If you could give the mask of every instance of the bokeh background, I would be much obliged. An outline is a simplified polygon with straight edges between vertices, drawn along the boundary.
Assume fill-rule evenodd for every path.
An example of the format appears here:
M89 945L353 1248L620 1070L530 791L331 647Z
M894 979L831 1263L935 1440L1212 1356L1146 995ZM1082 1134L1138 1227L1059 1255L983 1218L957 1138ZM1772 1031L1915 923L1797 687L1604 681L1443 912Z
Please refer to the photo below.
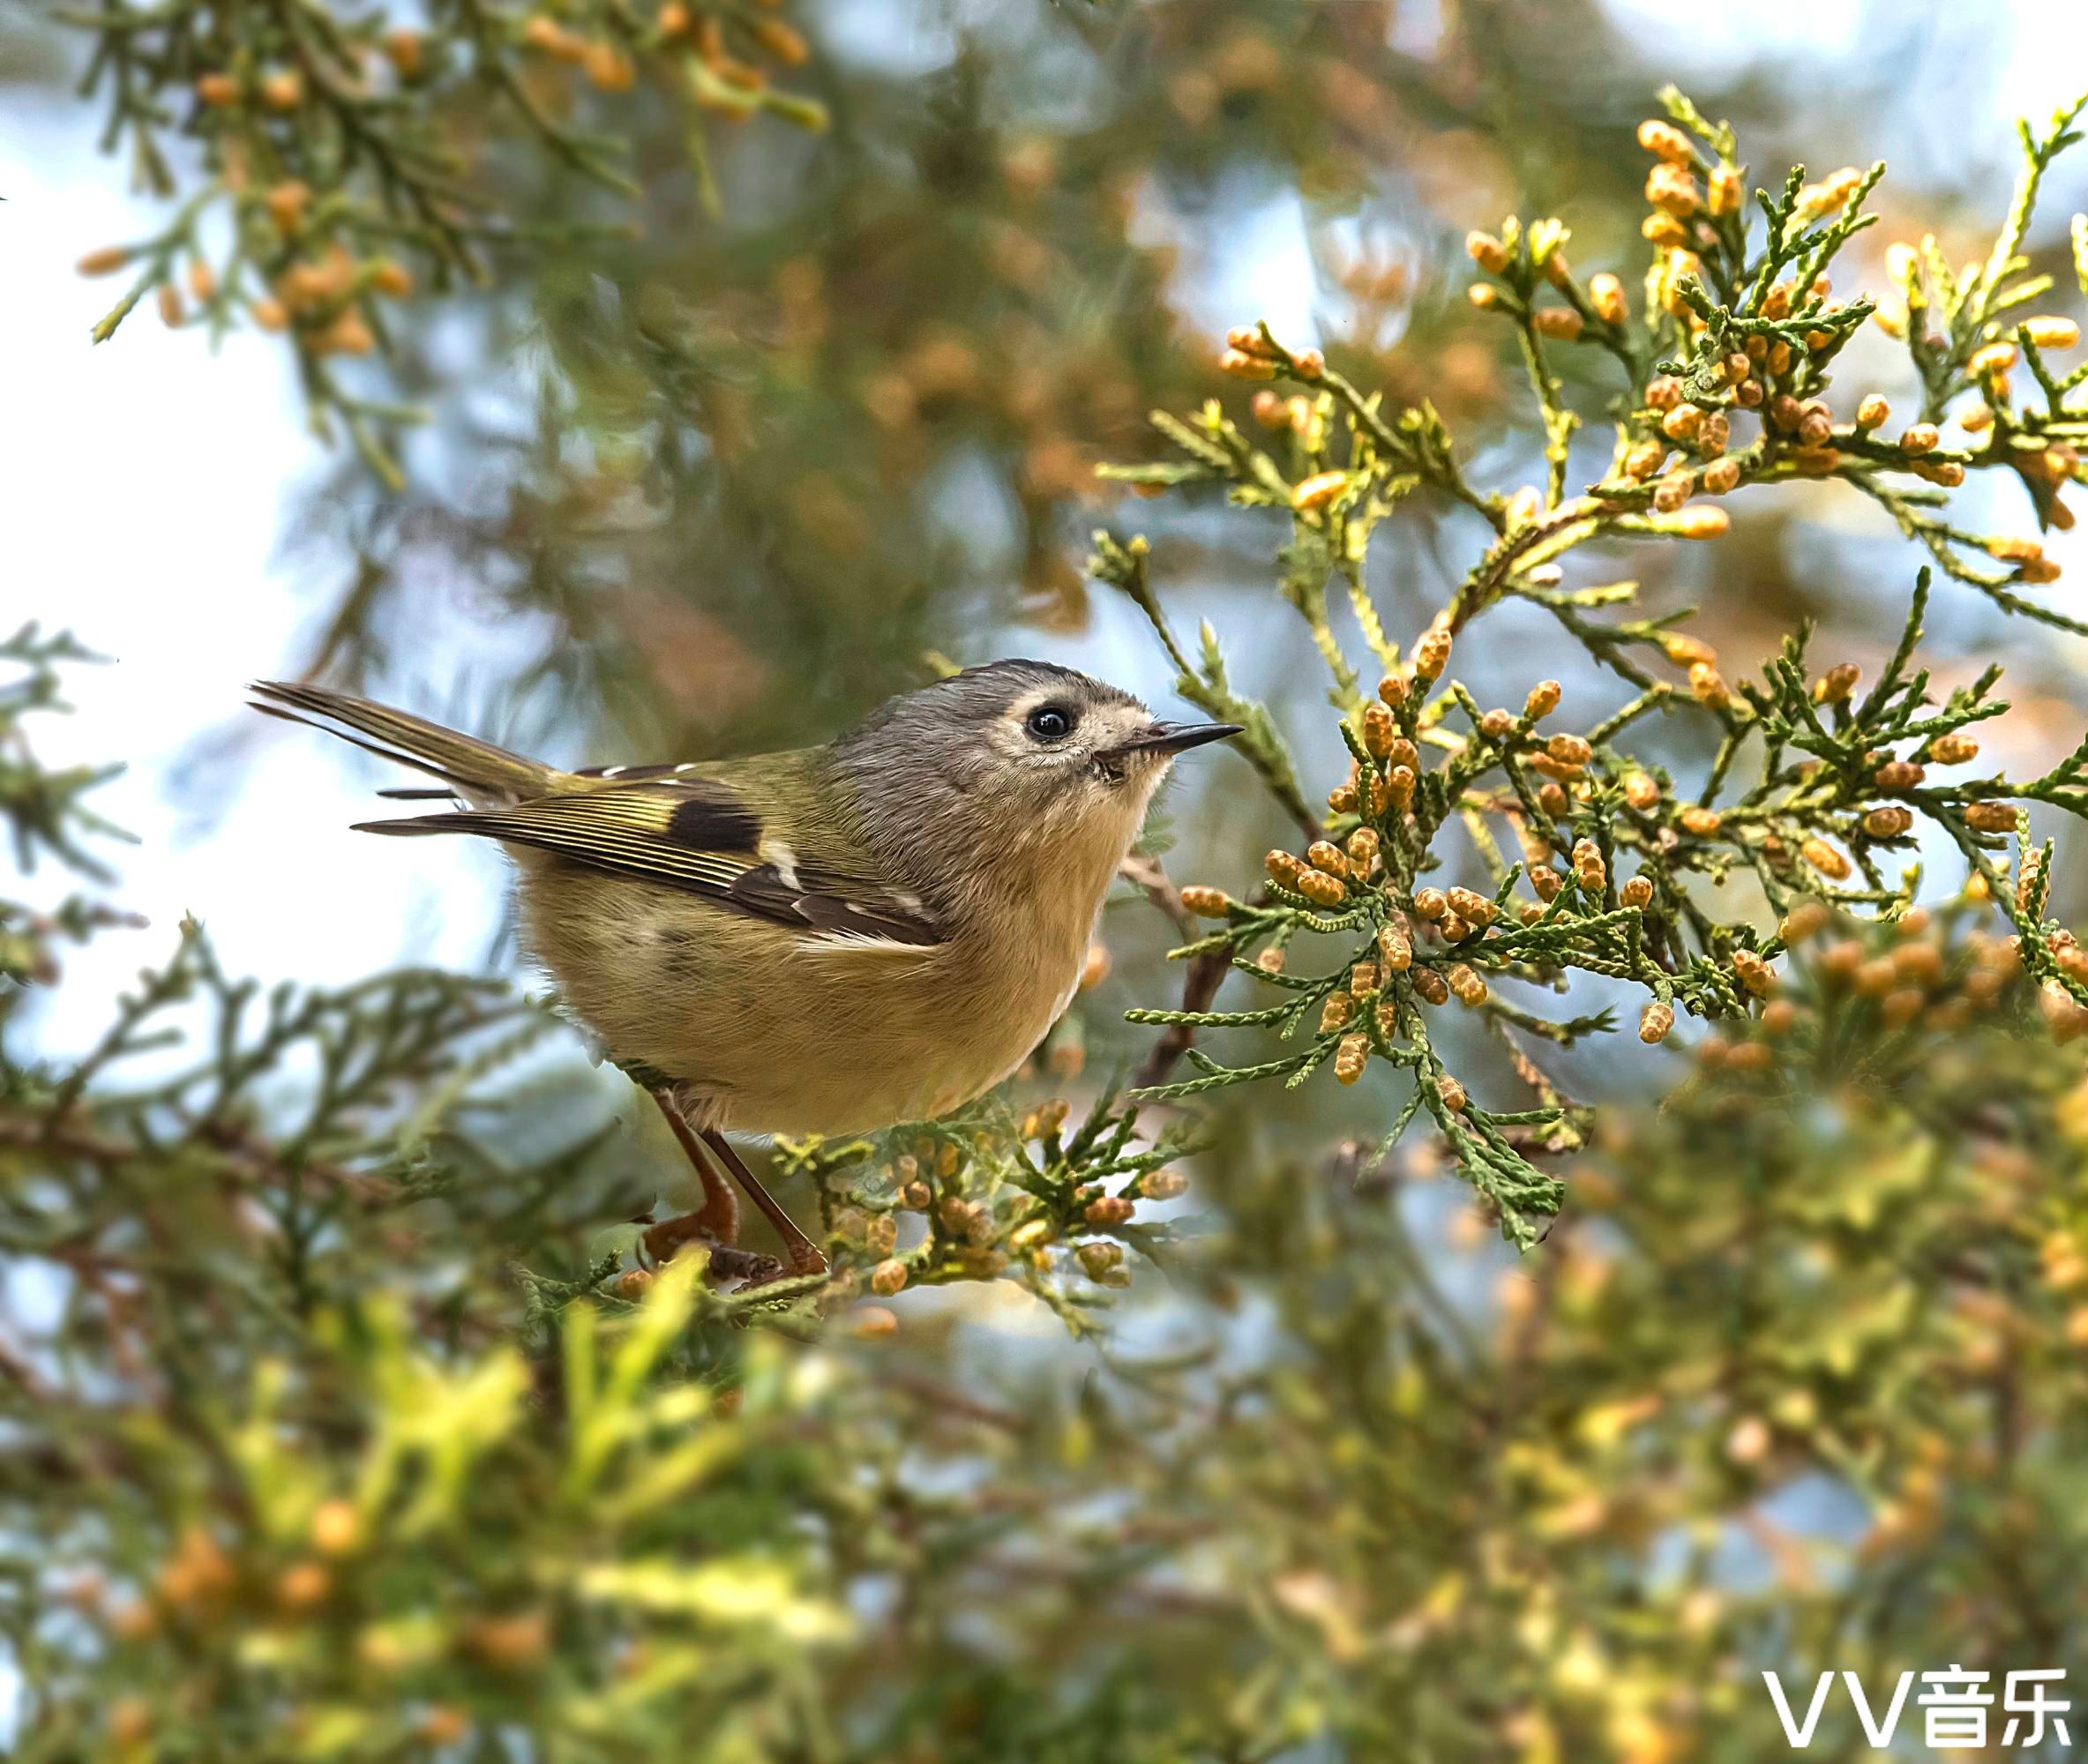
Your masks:
M1119 504L1090 467L1155 453L1143 413L1233 391L1212 366L1223 330L1265 316L1288 340L1366 342L1395 396L1434 398L1492 483L1540 478L1511 342L1463 306L1463 232L1512 211L1559 213L1596 256L1626 250L1641 161L1625 144L1656 87L1672 78L1743 130L1757 165L1890 162L1869 250L1927 228L1978 242L2015 176L2014 123L2071 96L2073 25L2055 8L1822 5L1682 19L1661 6L834 7L812 17L838 126L814 142L777 127L726 138L724 218L702 219L667 115L645 147L644 242L516 265L493 299L434 301L404 324L408 382L429 392L437 422L407 444L413 488L397 499L307 432L290 350L252 334L212 348L144 314L108 347L76 347L111 291L71 273L86 250L151 232L161 216L97 148L99 114L67 90L82 48L19 7L8 16L5 319L14 347L7 449L10 610L70 625L123 665L80 678L56 756L130 760L111 812L145 839L131 877L157 910L206 913L244 966L347 979L394 957L473 961L498 932L498 860L465 848L393 852L336 837L375 772L284 731L243 729L234 712L243 682L331 659L347 680L568 757L719 751L816 739L915 679L930 647L965 662L1023 651L1094 668L1159 702L1170 674L1134 612L1081 585L1089 529L1104 522L1153 532L1184 626L1208 614L1230 637L1242 687L1281 705L1310 651L1267 594L1271 527ZM1893 633L1915 555L1874 511L1826 497L1744 526L1740 544L1649 560L1749 652L1806 615L1859 648ZM1470 562L1475 533L1448 517L1380 548L1387 624L1422 624ZM670 303L695 352L674 452L617 376L643 372L632 316L646 298ZM1997 641L1998 623L1959 599L1934 621L1938 638L1969 657ZM1536 626L1489 634L1503 683L1545 670ZM596 198L521 166L517 194L549 212ZM2047 251L2084 176L2062 161L2045 204ZM2066 643L2037 646L2037 687L2065 694ZM1328 764L1334 736L1296 715L1288 732ZM1232 864L1250 855L1249 829L1221 829ZM114 981L134 961L113 943L97 957Z
M390 360L349 365L431 411L401 442L402 492L311 433L290 349L250 330L213 347L142 310L101 348L86 335L108 301L74 259L161 224L73 88L84 46L36 8L0 8L1 621L67 626L111 661L68 676L75 714L38 735L49 763L127 762L96 806L135 834L120 892L151 923L98 937L16 1026L39 1058L91 1048L118 993L193 913L230 972L341 985L400 963L515 975L497 854L460 841L400 848L348 836L378 775L353 752L240 714L245 680L310 672L574 764L747 751L820 739L934 666L1027 653L1088 668L1167 706L1171 673L1136 610L1082 575L1092 528L1146 532L1177 627L1212 621L1243 691L1269 702L1314 779L1344 765L1306 632L1270 591L1281 524L1207 501L1124 499L1093 467L1157 454L1144 414L1246 394L1215 370L1224 327L1261 318L1402 403L1433 399L1482 484L1541 482L1540 438L1506 331L1467 307L1463 234L1513 212L1565 219L1577 265L1637 263L1638 121L1667 80L1737 126L1756 174L1889 161L1859 260L1932 230L1955 260L1983 253L2018 165L2013 123L2077 95L2088 29L2064 7L1857 4L1703 10L1639 4L820 3L791 11L814 53L793 82L830 107L827 131L707 124L722 206L704 212L677 110L645 93L582 96L632 140L634 231L503 256L491 288L401 304ZM1860 1119L1805 1130L1626 1114L1678 1079L1680 1056L1624 1058L1598 1038L1559 1071L1632 1121L1609 1153L1643 1182L1643 1212L1518 1263L1425 1153L1356 1179L1382 1099L1255 1094L1227 1111L1179 1218L1205 1245L1184 1269L1141 1272L1099 1340L1006 1282L894 1300L897 1336L844 1361L849 1380L946 1379L991 1413L995 1441L893 1447L891 1477L1007 1529L990 1561L960 1545L826 1568L857 1628L823 1688L867 1712L824 1753L756 1696L721 1756L1376 1758L1779 1756L1754 1668L1925 1667L2069 1665L2081 1630L2055 1525L2082 1479L2062 1304L2046 1339L1959 1314L1942 1244L1992 1200L1994 1170L1940 1131ZM1728 540L1630 554L1654 609L1695 604L1722 652L1753 657L1812 619L1820 657L1875 664L1892 646L1918 556L1870 505L1822 490L1737 504ZM2017 713L1988 750L2002 761L2071 746L2088 708L2076 639L2021 627L1946 584L1928 628L1942 685L2005 659ZM1113 967L1020 1098L1089 1096L1146 1044L1120 1012L1168 998L1167 925L1131 900L1104 919ZM1175 876L1243 889L1283 824L1223 754L1186 768L1166 804ZM1419 630L1491 536L1477 519L1411 505L1376 542L1371 582L1394 633ZM1506 609L1458 657L1483 703L1548 674L1605 707L1617 695L1535 615ZM547 224L600 220L614 204L495 129L479 169L514 216ZM610 1196L650 1179L628 1091L552 1049L561 1117L622 1134ZM1928 1144L1946 1196L1900 1240L1863 1159ZM2029 245L2067 279L2064 217L2088 203L2088 161L2061 161ZM1994 1440L1961 1327L2029 1369ZM1843 361L1840 387L1903 392L1887 340L1866 335ZM1741 1216L1679 1182L1680 1172L1805 1202ZM1980 480L1965 525L2023 529L2020 487ZM48 1269L13 1267L11 1306L46 1320L66 1299ZM2088 553L2054 534L2064 598ZM1576 478L1598 475L1608 437L1594 423Z

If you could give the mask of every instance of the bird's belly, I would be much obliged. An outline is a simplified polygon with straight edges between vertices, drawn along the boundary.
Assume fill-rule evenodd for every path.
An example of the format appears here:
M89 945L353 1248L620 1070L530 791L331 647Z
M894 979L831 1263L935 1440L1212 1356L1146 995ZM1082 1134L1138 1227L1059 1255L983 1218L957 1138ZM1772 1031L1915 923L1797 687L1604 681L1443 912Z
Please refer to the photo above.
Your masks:
M558 979L567 1003L620 1065L647 1066L692 1091L710 1125L790 1135L857 1132L949 1112L1007 1078L1044 1037L1074 990L1081 950L1062 951L1014 966L967 944L907 949L778 942L772 927L759 928L750 946L744 918L684 894L629 884L591 891L585 913L562 909L550 876L526 880L523 901L532 950Z
M746 1060L742 1045L718 1047L713 1021L699 1032L708 1043L702 1062L724 1080L715 1102L721 1125L759 1132L836 1134L876 1130L902 1121L934 1118L964 1105L1010 1076L1041 1042L1072 990L1071 976L1049 985L981 992L938 956L879 954L843 957L801 989L805 1008L771 1058ZM907 973L891 971L900 962L916 965Z
M719 1125L754 1132L833 1134L872 1131L897 1122L944 1116L1009 1077L1042 1039L1055 1018L1063 987L1039 998L967 998L943 965L928 956L879 954L827 959L832 967L794 988L795 1009L769 1016L752 1035L707 1009L695 1011L670 1058L709 1098ZM892 965L914 962L919 973L894 974Z

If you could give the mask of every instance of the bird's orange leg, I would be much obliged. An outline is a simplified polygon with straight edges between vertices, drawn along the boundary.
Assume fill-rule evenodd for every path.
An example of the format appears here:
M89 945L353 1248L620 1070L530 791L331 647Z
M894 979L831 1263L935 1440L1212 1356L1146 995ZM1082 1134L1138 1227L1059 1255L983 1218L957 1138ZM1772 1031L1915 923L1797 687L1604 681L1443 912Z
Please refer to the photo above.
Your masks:
M720 1131L714 1129L701 1130L702 1140L730 1170L782 1239L790 1261L791 1274L798 1276L824 1275L829 1271L827 1258L752 1175Z
M669 1260L685 1243L701 1240L712 1247L712 1269L718 1277L757 1280L774 1276L782 1267L774 1259L735 1248L740 1220L739 1202L730 1183L719 1173L678 1104L668 1092L655 1089L650 1092L701 1182L705 1196L701 1207L654 1224L644 1233L644 1249L654 1261Z

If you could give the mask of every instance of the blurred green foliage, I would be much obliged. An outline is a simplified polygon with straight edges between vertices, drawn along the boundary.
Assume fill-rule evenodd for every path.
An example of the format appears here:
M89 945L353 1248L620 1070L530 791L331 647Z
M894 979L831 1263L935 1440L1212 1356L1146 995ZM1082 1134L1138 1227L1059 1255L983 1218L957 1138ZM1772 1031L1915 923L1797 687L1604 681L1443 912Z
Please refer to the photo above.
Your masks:
M818 1299L709 1291L700 1252L634 1279L589 1226L620 1206L614 1142L573 1131L577 1095L529 1061L543 1019L474 981L405 973L329 996L228 983L194 931L80 1065L0 1060L0 1236L11 1274L0 1396L8 1427L0 1620L24 1682L19 1756L137 1758L1276 1759L1310 1754L1751 1759L1771 1743L1755 1665L1885 1672L1951 1658L2063 1663L2082 1638L2072 1590L2088 1316L2088 1080L2044 1031L2020 965L1961 908L1924 923L1823 925L1791 960L1800 1032L1747 1027L1765 1061L1723 1058L1648 1113L1601 1110L1562 1223L1519 1266L1490 1264L1476 1213L1444 1234L1428 1147L1396 1167L1350 1142L1302 1164L1246 1126L1201 1156L1194 1218L1139 1237L1171 1295L1068 1366L1003 1307L848 1309L873 1245ZM1011 1134L866 1147L893 1185L986 1193ZM1871 963L1979 1004L1976 1020L1884 1023ZM123 1079L167 1053L165 1009L186 992L212 999L192 1066ZM846 1206L876 1174L850 1151L821 1185ZM56 923L26 921L46 981Z
M351 684L381 667L414 671L416 617L460 565L483 612L530 617L538 665L635 738L775 744L797 735L804 701L863 707L912 678L954 605L1064 626L1082 618L1085 523L1066 514L1098 496L1093 467L1136 445L1146 414L1209 385L1208 344L1182 308L1229 226L1302 194L1321 276L1352 326L1359 376L1435 398L1450 418L1487 408L1496 385L1492 352L1454 334L1455 312L1412 299L1421 261L1410 216L1380 188L1388 163L1429 168L1449 220L1463 213L1472 178L1499 180L1493 93L1387 45L1390 8L1211 0L1124 12L1026 1L972 16L930 6L892 29L838 4L849 43L788 75L827 116L816 136L767 120L700 125L653 100L653 75L687 58L684 37L634 56L646 76L632 93L600 91L579 64L528 46L534 17L577 34L657 32L630 8L463 9L488 28L450 55L426 32L434 84L400 83L381 15L355 28L351 49L385 116L429 131L493 235L464 242L494 268L487 290L439 276L441 242L393 237L385 183L366 155L330 153L294 182L342 186L338 209L274 239L268 169L226 170L232 145L257 131L288 156L301 130L341 127L313 93L280 112L253 86L281 31L272 5L171 9L154 32L197 31L208 52L247 70L232 106L193 95L199 59L129 73L177 124L153 133L176 195L230 204L262 240L256 276L348 229L348 281L312 309L323 316L348 300L380 353L317 356L348 394L424 405L431 429L368 424L408 474L409 495L372 505L355 460L308 517L362 554L354 578L314 635L311 664ZM484 58L518 61L554 121L615 140L628 198L547 152ZM187 233L112 249L126 270L179 274ZM1530 46L1606 27L1579 5L1534 25ZM400 298L370 280L383 250L409 266L415 292ZM528 365L488 385L455 348L460 316L475 360ZM1620 135L1622 119L1590 116L1569 125L1590 143ZM202 226L206 258L242 250ZM91 12L116 58L128 36ZM753 22L759 7L692 10Z

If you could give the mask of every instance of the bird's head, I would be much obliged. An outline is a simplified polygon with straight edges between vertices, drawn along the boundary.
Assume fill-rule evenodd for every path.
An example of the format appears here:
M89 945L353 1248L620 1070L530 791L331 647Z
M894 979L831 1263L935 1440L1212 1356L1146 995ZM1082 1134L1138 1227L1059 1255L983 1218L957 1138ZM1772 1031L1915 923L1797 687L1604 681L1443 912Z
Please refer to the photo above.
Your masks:
M1179 752L1239 733L1235 724L1164 722L1129 693L1077 671L1040 661L1010 660L970 669L890 700L838 745L873 815L942 844L953 840L996 838L1017 848L1061 841L1080 850L1113 848L1112 864L1135 836L1150 798Z

